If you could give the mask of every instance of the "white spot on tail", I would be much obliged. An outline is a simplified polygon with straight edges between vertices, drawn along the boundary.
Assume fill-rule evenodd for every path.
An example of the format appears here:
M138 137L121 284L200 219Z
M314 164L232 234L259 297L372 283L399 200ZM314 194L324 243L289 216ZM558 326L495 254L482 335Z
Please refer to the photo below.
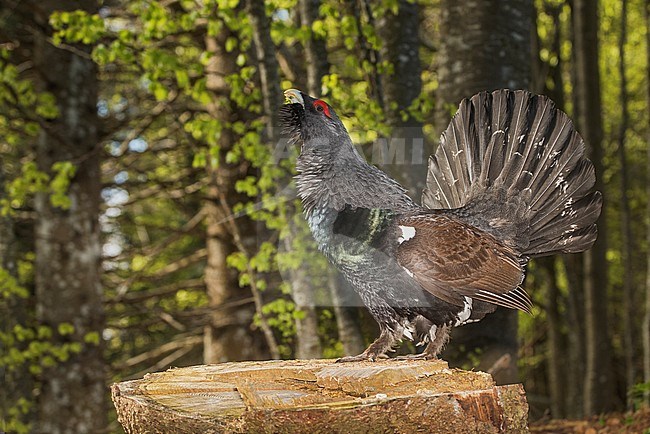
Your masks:
M432 343L436 338L437 327L436 325L432 325L429 331L429 338Z
M402 233L402 234L398 239L398 243L401 244L405 241L407 241L411 239L415 236L416 232L414 227L408 226L402 226L400 225L399 227Z
M410 323L408 323L404 325L404 326L402 334L404 338L406 338L412 341L414 340L414 335L416 334L416 330L414 324Z
M458 315L457 313L457 318L458 318L454 326L458 326L463 324L468 321L471 315L472 311L472 299L468 297L464 297L464 302L463 309Z

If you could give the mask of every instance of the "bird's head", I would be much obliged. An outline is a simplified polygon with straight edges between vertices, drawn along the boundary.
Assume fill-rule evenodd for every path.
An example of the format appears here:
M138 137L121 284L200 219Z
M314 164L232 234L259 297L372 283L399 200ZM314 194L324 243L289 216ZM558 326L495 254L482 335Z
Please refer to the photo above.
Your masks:
M296 89L289 89L284 92L286 103L280 110L279 116L285 133L289 135L292 140L301 146L301 157L315 158L321 162L333 161L338 157L343 157L351 152L356 153L346 129L332 107L323 100L314 98Z

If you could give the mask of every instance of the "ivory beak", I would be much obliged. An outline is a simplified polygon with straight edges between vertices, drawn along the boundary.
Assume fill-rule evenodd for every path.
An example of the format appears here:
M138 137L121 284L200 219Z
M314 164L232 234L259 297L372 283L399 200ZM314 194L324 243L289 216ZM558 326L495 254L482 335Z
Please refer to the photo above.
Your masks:
M302 95L300 91L296 89L289 89L284 91L284 95L286 99L287 103L293 104L297 103L302 105L304 108L304 101Z

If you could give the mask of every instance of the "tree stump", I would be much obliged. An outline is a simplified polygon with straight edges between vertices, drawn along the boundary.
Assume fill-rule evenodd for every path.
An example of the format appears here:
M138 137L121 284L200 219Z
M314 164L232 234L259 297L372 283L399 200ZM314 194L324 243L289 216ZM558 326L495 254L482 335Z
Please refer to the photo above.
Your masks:
M496 386L490 374L452 369L443 361L385 361L336 364L331 360L293 360L288 361L242 362L195 366L146 375L143 379L117 383L112 386L112 396L120 422L128 433L368 433L526 433L528 407L522 385Z

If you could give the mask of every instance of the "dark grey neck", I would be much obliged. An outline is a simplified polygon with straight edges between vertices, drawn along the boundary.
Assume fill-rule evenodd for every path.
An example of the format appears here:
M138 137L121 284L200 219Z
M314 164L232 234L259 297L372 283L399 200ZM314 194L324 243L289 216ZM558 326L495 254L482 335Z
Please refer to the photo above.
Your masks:
M326 155L321 155L316 152L303 152L298 159L297 166L298 174L296 178L298 193L303 203L304 210L308 215L315 208L331 208L337 211L341 211L347 206L354 208L385 209L400 212L407 212L419 208L406 193L405 189L383 172L374 166L370 165L353 148L342 152L338 156Z

